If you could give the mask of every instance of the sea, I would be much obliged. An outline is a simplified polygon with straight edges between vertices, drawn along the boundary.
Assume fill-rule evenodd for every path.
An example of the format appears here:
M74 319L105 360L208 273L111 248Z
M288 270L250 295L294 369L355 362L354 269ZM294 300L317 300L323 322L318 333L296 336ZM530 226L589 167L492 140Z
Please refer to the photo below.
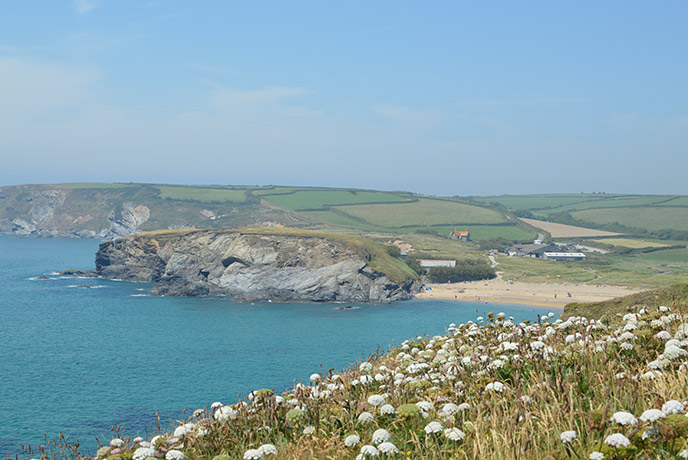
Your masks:
M216 402L233 403L255 389L270 388L280 392L315 373L344 369L375 352L386 349L414 336L443 334L450 323L467 322L490 311L503 312L519 321L548 313L544 309L531 306L448 301L415 300L385 304L279 303L274 302L236 303L227 297L167 298L148 296L151 284L62 276L57 272L68 269L93 269L98 241L82 239L46 239L0 236L0 456L21 454L21 444L34 446L61 433L80 443L82 452L93 452L97 446L96 438L109 441L115 428L132 437L151 435L157 425L156 410L165 429L194 410Z

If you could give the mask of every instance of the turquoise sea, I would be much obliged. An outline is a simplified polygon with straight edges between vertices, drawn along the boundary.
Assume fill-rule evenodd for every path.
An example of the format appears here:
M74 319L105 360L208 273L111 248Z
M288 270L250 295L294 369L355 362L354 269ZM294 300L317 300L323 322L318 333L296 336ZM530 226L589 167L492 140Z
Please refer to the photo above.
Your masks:
M49 439L62 431L90 451L96 446L94 436L109 439L111 427L118 425L127 435L146 435L156 424L155 413L157 409L165 425L183 416L182 410L202 407L216 401L235 402L237 397L259 388L282 390L315 372L344 368L380 348L385 349L417 335L443 333L450 322L461 323L490 311L502 311L518 320L533 319L547 311L536 307L439 301L410 301L384 305L355 305L356 309L338 310L336 304L234 303L226 298L162 298L145 296L148 284L64 277L53 273L69 268L92 269L98 241L86 240L0 237L0 457L20 452L20 444L38 444L46 433Z

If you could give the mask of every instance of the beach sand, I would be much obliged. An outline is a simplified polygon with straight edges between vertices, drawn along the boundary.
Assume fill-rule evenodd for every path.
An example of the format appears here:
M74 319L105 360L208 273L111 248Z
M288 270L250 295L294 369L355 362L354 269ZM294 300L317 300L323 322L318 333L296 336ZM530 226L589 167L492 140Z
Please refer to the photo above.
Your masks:
M530 305L554 308L562 308L567 304L572 302L591 303L633 294L642 291L618 286L592 285L568 283L530 283L514 281L510 282L498 278L492 280L454 283L448 284L428 284L433 289L424 291L415 297L419 299L454 300L460 301L508 303Z

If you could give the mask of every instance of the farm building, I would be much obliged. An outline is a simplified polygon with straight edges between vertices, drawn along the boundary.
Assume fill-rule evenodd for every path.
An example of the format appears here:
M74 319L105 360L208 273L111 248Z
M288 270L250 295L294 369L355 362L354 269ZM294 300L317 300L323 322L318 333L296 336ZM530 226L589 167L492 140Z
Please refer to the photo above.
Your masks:
M586 260L586 255L582 253L578 252L545 252L542 257L546 260L562 261L579 260Z
M419 262L422 267L430 268L435 267L456 267L456 260L429 259L419 259Z
M555 252L559 249L556 245L540 244L517 244L513 246L508 248L506 252L510 256L542 258L545 252Z
M449 236L450 240L451 239L462 241L470 241L470 235L469 231L458 231L452 230L452 231Z

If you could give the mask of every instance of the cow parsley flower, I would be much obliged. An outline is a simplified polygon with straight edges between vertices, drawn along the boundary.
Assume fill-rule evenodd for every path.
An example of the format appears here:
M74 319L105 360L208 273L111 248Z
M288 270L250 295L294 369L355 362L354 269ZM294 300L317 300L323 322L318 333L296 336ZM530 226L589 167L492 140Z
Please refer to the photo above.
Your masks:
M683 357L688 355L687 351L682 349L675 345L669 345L665 347L663 355L666 359L671 360L679 359Z
M345 446L348 447L353 447L359 444L360 442L360 438L357 434L354 434L347 436L344 441Z
M260 460L263 456L263 455L261 451L257 449L249 449L244 453L243 458L245 460Z
M237 418L237 411L229 406L220 406L214 413L214 418L219 421L224 422L222 421L233 420Z
M377 407L381 406L385 404L385 397L382 395L376 394L372 394L374 395L369 396L367 400L368 403L372 405Z
M498 392L500 393L504 391L504 384L500 382L491 382L486 385L485 390L488 391L493 391Z
M185 460L185 454L182 452L178 450L173 449L168 451L165 455L165 459L168 460Z
M446 403L442 408L440 412L443 414L448 415L452 415L459 412L460 411L459 406L453 403Z
M560 434L560 438L563 443L569 443L576 439L577 435L576 431L570 430L569 431L565 431Z
M628 412L620 411L612 414L611 420L620 425L637 425L637 420L634 415Z
M465 403L465 402L458 406L459 411L465 411L470 409L471 407L469 403Z
M373 365L370 363L368 362L364 362L359 365L359 370L362 372L371 372L373 369Z
M309 378L310 381L314 383L318 382L321 380L321 376L317 373L313 373Z
M674 400L669 400L664 403L662 407L662 411L666 414L679 414L684 413L685 409L684 405L680 401Z
M381 453L389 455L397 454L399 451L398 449L393 443L389 442L382 442L378 447L378 449Z
M688 449L684 449L678 453L679 458L688 459Z
M363 412L358 416L358 421L361 423L369 423L373 421L374 417L371 413L367 412Z
M649 409L641 413L640 420L644 422L654 422L662 418L666 418L666 414L662 411L658 409Z
M306 426L303 430L303 434L308 435L313 434L316 430L314 426L308 425L310 426Z
M259 447L258 450L264 455L262 456L271 455L276 455L278 452L277 448L272 444L267 443L269 444L264 444Z
M375 457L379 456L379 452L380 453L378 449L371 445L363 445L361 449L361 454L363 458L371 457Z
M143 460L148 457L154 457L155 454L155 450L151 447L141 447L137 449L136 449L133 454L133 460Z
M589 456L589 460L604 460L605 457L603 453L597 451L593 451Z
M606 437L604 442L608 445L615 448L627 447L631 444L630 440L620 433L614 433Z
M379 429L374 432L372 436L372 440L373 444L380 444L391 440L391 436L389 432L387 430L383 429Z
M420 401L416 403L416 406L423 411L429 412L435 409L432 403L425 401Z
M655 334L654 337L658 339L667 341L671 339L671 334L667 331L663 330Z
M448 439L452 441L460 441L464 439L465 437L465 433L459 429L457 428L448 428L444 430L444 436Z
M380 407L380 413L383 415L391 415L396 414L396 409L390 404L384 404L384 405Z
M425 426L424 430L427 434L436 433L442 431L443 427L442 424L436 421L432 421Z
M631 350L634 348L633 344L632 344L628 342L624 342L622 343L621 343L620 347L625 350Z
M125 443L122 439L116 438L115 438L110 441L110 446L112 447L119 448L124 447Z

